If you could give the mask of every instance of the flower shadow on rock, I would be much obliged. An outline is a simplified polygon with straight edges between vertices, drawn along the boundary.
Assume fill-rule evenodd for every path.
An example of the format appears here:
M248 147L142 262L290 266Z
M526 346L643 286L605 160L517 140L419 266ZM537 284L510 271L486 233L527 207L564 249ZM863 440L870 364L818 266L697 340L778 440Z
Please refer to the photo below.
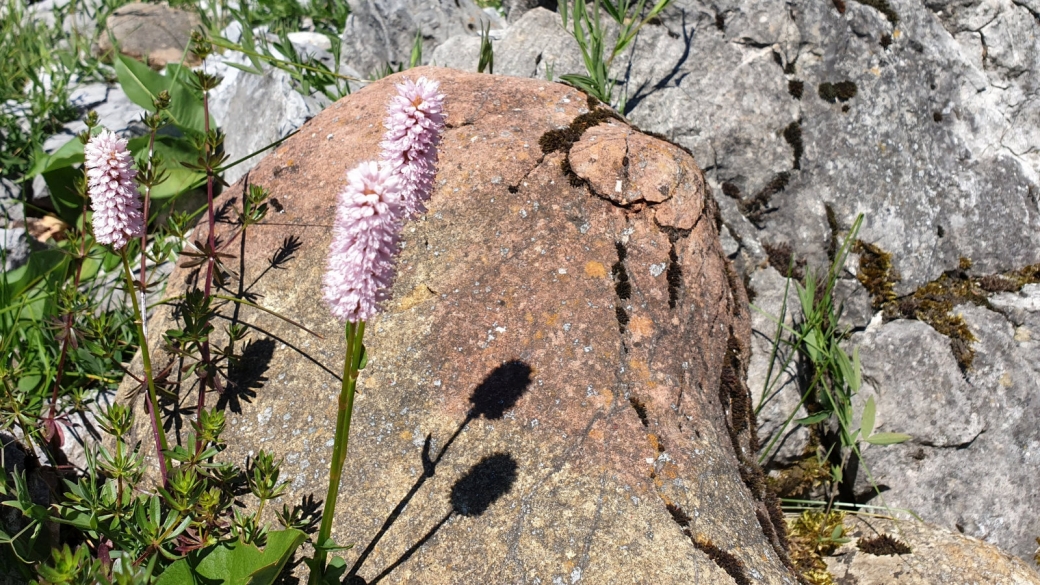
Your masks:
M514 359L503 363L490 372L474 390L469 399L471 407L462 423L440 449L436 456L431 458L432 436L427 434L421 453L423 473L390 514L380 529L355 562L343 582L352 585L364 585L378 582L407 560L445 524L456 513L463 516L479 516L510 490L517 477L517 465L512 456L504 453L498 453L485 457L454 484L451 494L452 510L423 537L397 560L369 582L357 575L365 561L426 481L435 475L436 468L452 444L470 422L480 416L492 421L501 419L531 387L533 369L525 361Z

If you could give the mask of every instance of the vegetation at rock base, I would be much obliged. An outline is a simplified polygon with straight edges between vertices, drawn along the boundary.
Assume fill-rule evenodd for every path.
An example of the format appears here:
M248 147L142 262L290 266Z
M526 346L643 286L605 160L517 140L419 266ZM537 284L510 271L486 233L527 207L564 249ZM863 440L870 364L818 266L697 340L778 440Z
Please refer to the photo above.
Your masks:
M789 521L789 536L791 543L791 558L803 577L812 585L834 585L833 576L828 572L826 563L822 558L831 555L837 547L849 541L846 537L846 529L844 524L845 512L838 510L823 511L807 510Z

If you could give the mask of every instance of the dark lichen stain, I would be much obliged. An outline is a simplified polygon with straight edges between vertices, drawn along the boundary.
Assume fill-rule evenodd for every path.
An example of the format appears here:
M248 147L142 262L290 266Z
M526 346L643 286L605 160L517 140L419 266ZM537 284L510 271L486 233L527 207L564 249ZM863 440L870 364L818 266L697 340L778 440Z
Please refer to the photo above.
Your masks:
M842 0L833 0L833 4L838 12L844 15L847 9L846 3Z
M943 120L943 116L941 112L935 111L937 112L933 112L933 120L937 123L942 122Z
M718 30L723 31L725 30L725 17L723 13L716 13L715 18L715 25Z
M620 116L611 110L604 108L596 108L587 113L577 116L567 128L550 130L543 134L538 140L543 154L559 151L569 152L572 145L580 139L586 130L603 122L610 119L621 120Z
M676 307L682 285L682 268L679 261L675 247L675 242L673 239L669 253L669 262L666 273L666 277L668 285L669 301L669 306L672 310Z
M623 243L617 241L615 244L618 260L612 265L612 273L615 283L615 292L619 300L615 307L616 316L619 326L620 333L624 334L629 321L629 317L623 306L622 301L631 298L631 284L624 263L627 256L627 251Z
M788 90L790 95L797 99L801 100L804 90L804 82L800 80L788 80Z
M849 80L845 80L837 83L823 82L818 87L818 94L820 98L831 103L846 102L856 96L858 89L855 83Z
M718 566L731 576L738 585L751 585L751 581L747 576L743 563L733 555L720 549L708 539L702 535L694 535L691 524L693 520L682 508L674 504L668 503L666 507L675 523L679 526L683 534L688 537L696 548L704 553Z
M937 235L940 239L941 238L945 236L945 231L942 225L937 225Z
M862 4L871 7L882 13L893 26L897 25L899 21L899 17L887 0L854 0Z
M891 34L885 33L881 35L879 42L882 48L886 49L892 44L893 40Z
M789 278L793 278L800 281L804 278L804 270L807 264L805 259L799 259L794 255L792 247L788 243L784 242L775 244L764 242L762 246L766 253L770 265L781 274Z
M804 147L801 126L799 121L793 121L784 129L783 134L785 140L792 148L794 152L794 156L793 169L800 169L800 161L804 151Z
M507 189L509 193L514 194L518 193L519 189L519 186L508 186L508 189Z
M874 537L866 539L860 539L857 543L857 548L865 553L878 556L912 554L911 548L905 543L887 534L883 533Z
M741 193L739 187L733 183L728 181L722 183L721 187L724 195L737 200L741 200Z
M648 427L649 426L645 404L636 397L633 396L628 399L631 405L638 415L643 426Z
M796 72L795 69L795 65L794 61L789 61L785 67L784 68L784 73L790 75L794 74Z
M841 108L842 113L848 113L850 110L850 106L846 104L847 105L843 105Z
M752 197L746 200L741 200L738 206L740 210L758 229L764 228L763 219L765 215L776 210L770 207L770 203L772 196L786 188L791 176L786 172L780 172L766 186Z

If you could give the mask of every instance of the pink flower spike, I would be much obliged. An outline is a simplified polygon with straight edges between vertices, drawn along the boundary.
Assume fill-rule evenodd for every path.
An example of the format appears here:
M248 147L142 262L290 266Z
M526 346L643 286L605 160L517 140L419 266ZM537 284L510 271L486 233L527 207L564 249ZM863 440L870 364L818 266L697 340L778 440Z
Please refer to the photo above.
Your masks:
M389 164L402 179L402 203L406 218L426 212L424 202L428 200L432 193L437 161L437 148L445 123L443 108L444 95L438 93L439 82L421 77L415 83L408 79L396 86L399 94L390 99L384 124L387 131L381 144L382 150L381 158Z
M134 182L137 172L133 167L132 155L127 149L127 141L118 137L110 131L103 130L100 134L93 136L84 147L85 165L88 182L88 193L94 213L92 222L95 239L99 243L112 245L113 249L118 250L125 246L129 240L144 235L145 226L140 195Z
M393 281L402 221L401 182L388 165L374 162L364 162L347 174L348 183L340 195L324 281L324 297L332 312L337 318L355 323L367 320L379 311L382 302L388 299Z

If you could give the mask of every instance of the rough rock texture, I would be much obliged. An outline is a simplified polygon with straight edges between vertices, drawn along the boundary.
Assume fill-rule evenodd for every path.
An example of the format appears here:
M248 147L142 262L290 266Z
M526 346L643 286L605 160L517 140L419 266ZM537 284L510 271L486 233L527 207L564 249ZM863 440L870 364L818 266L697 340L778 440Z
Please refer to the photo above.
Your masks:
M157 4L134 3L115 9L106 21L106 34L99 35L98 48L101 54L108 54L114 49L109 34L114 37L115 45L121 53L146 62L158 70L170 62L178 63L184 55L188 65L195 66L199 63L190 52L185 56L185 50L190 42L192 31L201 25L201 21L196 13Z
M890 252L901 277L895 292L905 295L970 257L975 275L1014 269L1040 261L1040 99L1040 11L1037 3L1011 0L950 2L889 0L887 14L865 2L699 1L677 0L657 25L646 27L629 55L615 63L614 73L627 79L628 117L642 127L664 134L692 151L719 197L728 252L753 282L768 260L767 246L790 245L796 257L824 267L834 236L844 237L859 212L865 215L859 237ZM973 428L986 428L980 438L963 449L936 447L945 455L930 465L905 456L911 446L870 450L885 470L890 498L949 528L962 521L967 534L991 540L1023 557L1031 558L1038 532L1032 483L1038 471L1034 433L1022 412L1037 412L1029 390L999 385L1002 374L1029 385L1039 354L1027 343L998 360L1006 369L991 377L984 357L964 381L956 369L925 371L924 362L946 369L948 344L927 327L894 325L904 348L871 355L870 371L888 380L878 404L881 410L917 413L903 431L939 440L968 440ZM559 15L535 9L510 26L496 43L495 73L544 78L547 61L555 63L554 74L584 72L576 46L559 25ZM437 63L473 70L480 41L468 36L449 39L433 56ZM968 323L977 337L993 340L1023 324L990 315ZM911 380L902 385L906 348L923 359L915 371L949 385L929 390ZM775 430L784 405L797 405L797 396L782 396L760 418L763 444ZM784 279L768 278L775 288L755 290L778 308ZM973 421L966 409L982 400L996 400L1011 417L987 406ZM1005 427L1006 448L982 447L997 426ZM858 300L857 317L848 324L862 329L869 310ZM756 397L762 388L754 378L762 358L754 357L749 384ZM856 281L845 280L853 298L863 299ZM978 354L988 353L980 340Z
M417 31L421 31L423 38L423 51L425 63L433 49L451 36L468 32L477 33L486 25L493 29L502 29L506 24L502 18L481 9L471 0L350 0L350 12L343 33L342 55L345 63L366 75L381 69L388 63L407 65Z
M925 324L911 321L892 321L876 331L856 336L852 342L860 345L865 375L873 381L860 398L879 393L877 421L882 430L912 433L913 439L906 444L880 448L868 446L863 455L877 483L888 488L883 497L888 506L911 509L925 518L988 541L1030 559L1040 527L1034 511L1040 507L1040 492L1033 488L1040 461L1040 433L1035 414L1040 411L1036 336L1040 331L1040 312L1029 306L1018 328L998 313L969 304L958 307L977 339L975 360L965 379L951 356L948 341ZM1031 287L1028 299L1037 299L1036 287Z
M211 57L207 62L207 70L223 76L223 81L210 95L211 111L214 119L226 134L224 147L232 162L266 147L297 129L322 109L319 102L296 91L288 74L278 69L268 68L263 75L256 75L226 64L230 62L248 66L248 58L238 53ZM225 174L225 181L235 182L263 159L264 153L229 169Z
M659 154L641 162L629 155L628 172L567 153L568 143L543 156L539 139L588 113L586 96L562 85L425 68L406 73L438 78L447 97L448 128L442 143L437 184L427 217L407 225L393 301L367 328L368 366L361 376L335 539L355 545L345 558L363 580L417 583L670 583L797 582L783 563L772 509L761 502L761 475L741 461L753 455L749 397L742 380L750 334L746 298L719 245L715 209L695 162L678 148L634 132L604 110L580 119L600 121L577 142L584 146L597 136L622 135ZM284 211L247 234L245 262L232 261L261 304L312 327L326 337L321 341L264 313L244 309L237 318L253 326L242 371L234 374L227 393L208 400L229 411L229 457L239 461L263 448L285 457L283 476L292 479L286 501L324 492L343 352L342 329L318 300L335 201L347 168L377 155L385 106L398 74L333 104L252 171L248 180L268 187ZM171 277L168 296L182 291L189 270L178 268ZM149 324L153 333L172 325L166 308ZM588 187L608 178L622 189L599 194ZM625 140L602 150L603 161L618 159ZM222 202L235 202L246 185L228 188ZM588 180L566 174L561 163L568 159ZM279 248L288 259L270 270ZM195 398L186 392L181 407L191 409ZM222 223L220 233L229 238L236 227ZM683 209L664 210L680 196Z
M845 523L851 526L850 535L852 541L838 549L833 556L824 558L837 583L854 583L858 585L978 585L984 584L1031 585L1040 583L1040 576L1023 560L1012 556L987 543L925 523L905 521L900 522L866 517L849 517ZM886 534L911 548L909 554L871 554L860 549L860 544ZM866 548L878 552L883 550Z

